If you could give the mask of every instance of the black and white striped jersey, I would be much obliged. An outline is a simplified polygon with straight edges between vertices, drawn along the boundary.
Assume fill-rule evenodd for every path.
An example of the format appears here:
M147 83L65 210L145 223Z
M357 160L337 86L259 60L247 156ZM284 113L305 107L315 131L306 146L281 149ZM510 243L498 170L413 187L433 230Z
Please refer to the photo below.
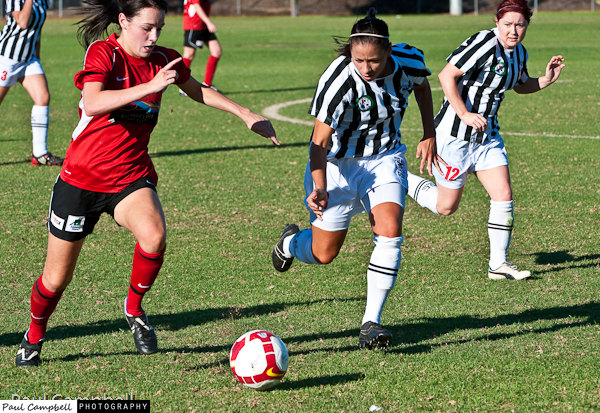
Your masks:
M0 34L0 55L19 62L27 61L36 56L36 45L39 41L41 34L42 27L46 18L46 13L48 6L47 0L33 0L31 16L26 29L19 27L12 15L12 11L20 11L24 5L25 0L5 0L6 24Z
M497 113L504 96L504 92L526 81L529 77L527 71L527 64L528 54L522 43L510 51L504 48L498 37L497 28L489 30L484 30L471 36L460 45L446 60L465 74L457 81L458 91L469 111L473 113L477 113L488 119L488 126L485 132L477 132L471 127L462 122L445 97L441 107L435 118L435 125L438 136L447 135L468 141L472 139L480 143L486 139L495 137L498 133L499 129L497 118Z
M341 55L334 60L321 76L308 113L331 127L334 131L328 152L328 158L356 158L376 155L400 147L401 143L400 127L409 96L415 84L420 85L431 72L425 65L423 51L402 42L393 46L391 56L395 65L393 73L382 78L367 82L361 76L350 58Z

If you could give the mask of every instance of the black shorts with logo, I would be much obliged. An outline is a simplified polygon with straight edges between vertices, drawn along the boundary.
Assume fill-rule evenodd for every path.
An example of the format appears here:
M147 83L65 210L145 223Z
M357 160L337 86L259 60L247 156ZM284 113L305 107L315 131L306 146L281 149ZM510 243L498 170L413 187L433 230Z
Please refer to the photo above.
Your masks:
M198 31L192 30L184 30L184 41L183 45L192 48L199 49L203 47L205 43L207 43L212 40L217 40L216 34L207 29Z
M59 176L54 186L50 206L48 222L49 231L55 236L66 241L75 241L84 238L92 232L102 213L106 212L114 217L114 210L118 203L135 191L142 188L150 188L156 191L154 183L148 178L140 178L129 185L119 193L104 193L85 190L64 182Z

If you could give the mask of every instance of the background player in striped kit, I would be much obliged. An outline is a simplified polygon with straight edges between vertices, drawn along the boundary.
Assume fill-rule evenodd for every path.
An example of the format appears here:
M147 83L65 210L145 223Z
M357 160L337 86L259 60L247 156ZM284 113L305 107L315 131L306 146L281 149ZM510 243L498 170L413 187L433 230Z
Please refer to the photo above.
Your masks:
M208 47L210 54L207 60L204 77L204 86L213 87L213 80L217 65L222 55L222 48L216 36L217 27L209 18L211 5L216 0L184 0L183 26L184 32L183 62L189 69L198 49L202 48L205 43Z
M513 201L506 150L499 132L497 113L505 91L512 89L521 94L537 92L555 82L565 66L563 56L553 56L547 65L544 77L530 78L527 69L528 54L522 44L532 13L525 0L505 0L498 6L495 18L496 28L479 32L468 38L447 59L448 63L439 75L445 98L441 108L435 119L438 153L447 164L443 173L434 170L437 185L408 172L409 190L408 194L422 206L437 214L449 215L457 210L468 174L474 173L487 191L491 199L488 226L490 245L490 255L488 275L489 279L524 279L531 275L529 271L521 271L506 260L513 227Z
M306 204L310 212L311 228L300 231L296 225L287 225L272 252L273 265L280 272L290 269L294 257L308 264L328 264L338 255L346 236L352 216L362 212L368 212L374 236L374 246L367 273L367 301L359 336L359 347L364 348L387 348L393 335L380 324L381 313L388 295L395 283L401 259L402 223L407 182L406 175L405 145L401 143L400 127L410 94L414 91L423 123L424 136L417 149L417 155L422 156L421 171L426 163L429 170L434 162L437 166L431 90L427 78L431 73L425 65L423 52L405 43L392 45L389 40L389 32L386 22L375 17L375 10L371 9L368 15L356 23L347 42L338 41L340 56L333 61L321 77L310 108L310 114L316 117L305 176Z
M62 159L53 155L48 151L47 146L50 95L45 74L40 62L40 48L41 30L46 18L47 0L7 0L5 9L6 13L6 24L0 34L0 104L11 87L17 82L21 83L32 99L34 104L31 111L31 123L33 139L33 148L31 158L31 163L37 166L41 165L52 166L62 164Z
M192 77L177 51L156 45L164 23L168 3L164 0L85 0L87 17L80 21L78 36L87 49L83 69L75 75L75 86L82 90L79 104L80 120L73 134L60 175L54 187L50 208L48 246L43 274L34 283L31 294L31 322L18 350L15 362L18 367L38 366L48 321L66 288L72 279L75 267L86 237L91 234L102 213L109 213L117 223L131 232L136 239L129 288L124 305L125 318L132 331L135 344L140 353L151 354L158 350L156 335L141 305L144 295L150 290L162 266L166 247L166 223L156 188L158 178L148 151L149 136L157 122L163 93L170 84L178 84L193 100L236 115L253 131L279 145L270 122L215 91L204 87ZM119 25L120 35L114 34L103 40L98 40L115 23Z

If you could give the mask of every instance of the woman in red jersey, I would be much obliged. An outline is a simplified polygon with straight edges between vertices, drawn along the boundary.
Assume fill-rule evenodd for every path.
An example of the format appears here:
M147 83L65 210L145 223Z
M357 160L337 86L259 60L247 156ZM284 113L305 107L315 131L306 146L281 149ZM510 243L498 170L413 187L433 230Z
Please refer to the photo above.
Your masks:
M183 23L184 36L183 59L184 64L189 68L195 57L196 50L201 48L206 44L208 47L210 54L206 64L204 79L204 85L214 88L212 83L218 62L222 55L222 49L216 35L217 29L216 25L209 18L212 0L184 0Z
M132 331L137 350L144 355L158 351L156 336L141 306L142 297L151 287L162 265L166 243L166 227L163 211L155 188L157 176L148 153L148 140L157 120L163 91L171 84L176 84L194 100L231 113L242 119L251 130L279 145L271 124L267 119L252 112L211 89L203 87L194 79L176 51L156 45L168 6L165 0L86 0L88 16L80 22L78 33L80 40L87 48L83 70L75 74L75 85L82 90L79 106L80 121L73 133L62 170L55 185L50 207L48 248L43 274L34 284L31 296L31 323L22 341L16 357L16 366L38 366L48 319L72 278L75 266L85 238L91 232L103 212L109 213L119 225L131 231L137 241L135 248L129 291L124 305L125 317ZM96 40L104 34L111 23L120 25L120 35L112 34L104 40Z

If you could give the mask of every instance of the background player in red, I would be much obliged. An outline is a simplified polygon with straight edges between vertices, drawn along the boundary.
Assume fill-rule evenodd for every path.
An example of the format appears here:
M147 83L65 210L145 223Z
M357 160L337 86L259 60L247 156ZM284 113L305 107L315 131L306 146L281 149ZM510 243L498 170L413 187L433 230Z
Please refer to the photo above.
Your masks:
M7 0L5 4L6 24L0 34L0 104L13 84L20 82L30 96L34 103L31 112L31 124L33 140L31 160L32 164L38 166L42 165L49 166L61 165L63 160L53 155L48 151L47 146L50 95L46 77L40 61L40 48L41 30L46 18L47 6L47 0Z
M207 43L210 54L206 64L206 68L204 78L204 84L210 87L214 87L212 83L218 62L222 54L222 48L216 36L217 26L209 19L211 3L215 0L184 0L184 9L183 22L184 36L183 59L184 64L189 68L196 54L196 50L201 48Z
M140 353L151 354L158 350L156 336L141 306L142 297L152 286L162 265L166 246L166 227L163 211L156 190L157 176L148 153L148 141L158 118L162 94L168 85L175 83L194 100L231 113L243 120L249 128L278 145L271 123L265 118L252 112L193 79L176 51L155 45L165 22L166 0L86 0L87 17L80 22L78 34L81 42L88 47L83 69L75 75L75 84L82 92L79 104L80 121L73 133L63 167L55 185L50 207L48 248L43 274L34 284L31 296L31 324L22 341L16 357L16 366L38 366L48 320L73 276L75 266L86 236L91 233L101 214L109 213L119 225L132 232L136 240L129 291L124 306L126 319L133 333L135 345ZM113 22L120 26L120 35L112 34L104 40L96 42Z

